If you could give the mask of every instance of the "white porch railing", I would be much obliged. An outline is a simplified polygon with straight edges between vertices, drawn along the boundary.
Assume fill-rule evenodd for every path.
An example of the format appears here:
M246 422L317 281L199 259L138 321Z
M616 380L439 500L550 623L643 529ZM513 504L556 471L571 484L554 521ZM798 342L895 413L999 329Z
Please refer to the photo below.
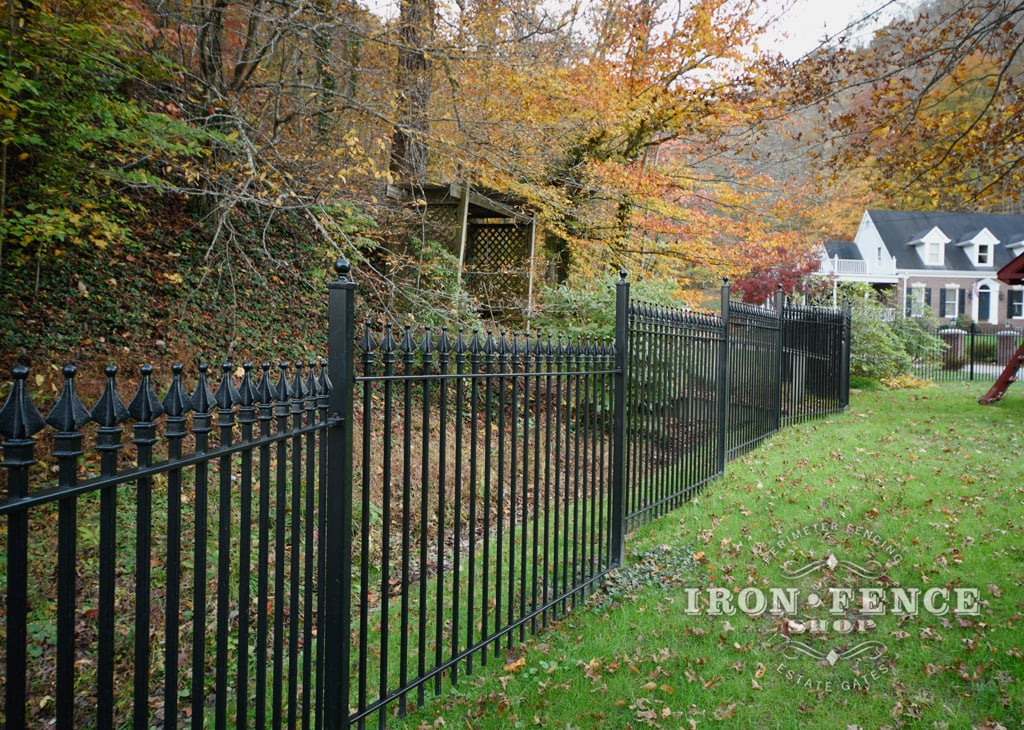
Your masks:
M896 275L895 262L888 262L889 266L880 263L874 266L870 266L868 261L860 259L842 259L837 256L822 260L819 271L820 274L847 275L877 275L889 277Z

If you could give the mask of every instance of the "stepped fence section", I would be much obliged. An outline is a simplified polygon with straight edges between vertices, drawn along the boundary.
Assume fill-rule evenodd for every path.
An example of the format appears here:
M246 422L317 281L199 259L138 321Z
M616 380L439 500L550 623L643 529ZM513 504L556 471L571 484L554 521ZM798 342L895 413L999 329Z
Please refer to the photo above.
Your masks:
M615 337L582 339L370 323L356 330L355 283L343 261L329 288L327 359L304 363L223 365L217 382L204 364L193 374L176 363L164 383L149 365L128 376L108 366L102 392L90 410L76 392L76 368L65 367L63 390L44 419L30 395L31 372L16 366L0 416L0 476L3 714L7 727L380 727L489 662L503 662L510 646L571 610L623 559L629 530L685 501L740 454L789 421L839 410L846 405L850 313L785 307L781 294L769 309L731 303L723 286L721 316L633 303L624 272L617 285ZM128 378L135 392L127 406L118 393Z
M788 306L780 290L770 307L731 302L727 281L721 292L721 314L699 313L630 301L628 305L625 423L626 472L625 515L628 530L685 502L708 481L723 472L728 461L748 451L788 423L846 409L849 395L850 308L838 309Z

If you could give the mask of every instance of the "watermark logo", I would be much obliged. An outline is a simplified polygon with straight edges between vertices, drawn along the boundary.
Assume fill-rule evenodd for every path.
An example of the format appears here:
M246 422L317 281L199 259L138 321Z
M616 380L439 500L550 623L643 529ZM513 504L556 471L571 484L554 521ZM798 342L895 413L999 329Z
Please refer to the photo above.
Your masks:
M776 670L784 679L799 686L826 691L863 688L890 671L885 659L888 649L880 624L892 625L911 617L979 616L981 607L978 588L937 586L923 587L896 585L887 573L904 561L900 547L866 528L825 521L790 531L770 546L761 546L758 552L766 565L793 554L799 555L781 564L782 584L773 587L749 586L737 591L724 587L684 588L686 613L728 617L741 613L752 618L768 617L778 638L774 648L783 656ZM811 674L819 668L840 669L844 664L850 667L851 677L814 678ZM865 560L854 560L844 554L839 545L861 548L871 554ZM785 662L803 658L814 660L816 670L794 670ZM822 543L828 552L815 550Z

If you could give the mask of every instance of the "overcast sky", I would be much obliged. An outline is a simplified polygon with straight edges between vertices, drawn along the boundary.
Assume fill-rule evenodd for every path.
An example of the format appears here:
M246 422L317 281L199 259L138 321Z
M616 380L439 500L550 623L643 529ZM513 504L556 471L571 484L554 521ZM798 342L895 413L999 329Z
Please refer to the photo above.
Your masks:
M831 37L841 33L849 24L868 17L873 18L854 35L866 40L874 30L896 15L917 4L909 0L773 0L767 4L787 9L783 12L776 35L771 33L761 42L765 50L780 50L787 58L796 58L817 47L826 35Z

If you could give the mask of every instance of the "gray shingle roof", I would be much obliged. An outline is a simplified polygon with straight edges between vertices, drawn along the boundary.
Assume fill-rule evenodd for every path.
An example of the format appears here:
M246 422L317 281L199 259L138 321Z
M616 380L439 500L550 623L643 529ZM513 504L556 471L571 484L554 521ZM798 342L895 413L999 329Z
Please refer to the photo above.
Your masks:
M986 214L982 213L918 212L875 210L868 210L869 214L878 232L900 269L923 269L973 271L989 271L1000 268L1015 257L1005 244L1024 238L1024 215ZM976 268L963 247L956 246L957 242L967 241L986 227L1001 243L995 247L993 266ZM919 248L907 244L916 240L936 226L951 240L945 245L943 266L925 266Z
M860 260L862 257L859 249L855 243L851 241L828 241L823 244L828 258L833 258L838 256L839 259Z

